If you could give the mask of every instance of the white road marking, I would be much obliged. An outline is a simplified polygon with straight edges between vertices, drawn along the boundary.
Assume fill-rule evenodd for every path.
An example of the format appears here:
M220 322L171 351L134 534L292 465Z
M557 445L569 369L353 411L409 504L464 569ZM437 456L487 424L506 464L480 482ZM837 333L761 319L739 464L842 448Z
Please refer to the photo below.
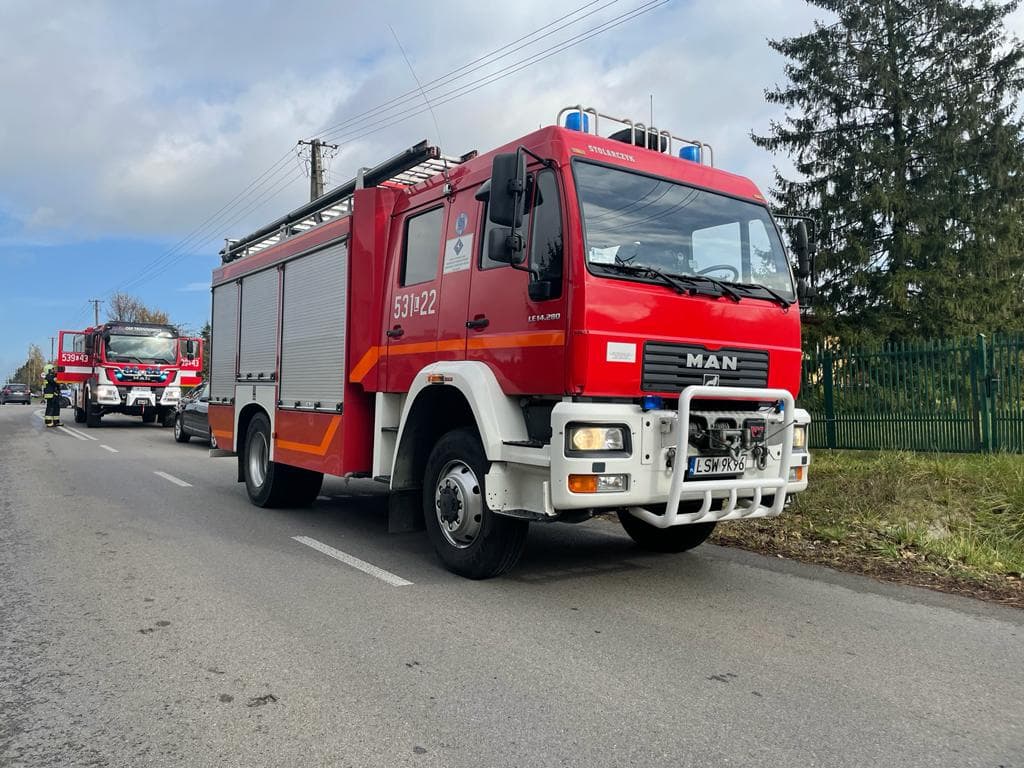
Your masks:
M80 436L88 440L94 441L98 441L100 439L74 428L68 427L66 428L75 434Z
M367 574L379 579L393 586L408 586L414 583L360 559L329 546L317 540L304 536L293 536L292 539L316 550Z
M116 449L101 443L100 447L109 452L113 453L117 453L120 452Z
M160 471L154 471L154 475L155 474L173 483L182 487L192 487L191 484L176 477L170 474Z
M81 441L87 441L86 437L75 433L70 430L67 427L61 426L57 428L62 431L66 434L72 437Z

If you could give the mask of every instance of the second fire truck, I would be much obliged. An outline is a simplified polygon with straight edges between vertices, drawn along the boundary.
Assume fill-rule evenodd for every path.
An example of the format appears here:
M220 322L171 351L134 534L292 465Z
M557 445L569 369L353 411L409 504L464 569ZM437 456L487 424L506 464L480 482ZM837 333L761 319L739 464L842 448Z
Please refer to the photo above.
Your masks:
M76 422L97 428L103 415L113 413L141 416L143 422L170 424L183 390L200 384L202 368L202 340L182 337L173 325L112 321L105 324L80 331L63 331L59 332L58 381L75 384L73 407Z
M796 227L796 281L775 218L751 181L714 168L709 145L574 106L561 112L558 122L484 155L446 157L425 141L225 248L213 281L210 425L220 450L238 456L237 477L258 506L305 505L315 501L324 474L371 477L391 488L389 522L393 531L424 527L446 567L471 578L491 577L510 569L522 552L530 522L579 522L599 512L616 512L627 533L644 548L678 552L700 545L719 522L779 515L789 496L807 487L806 412L794 407L801 371L799 296L811 272L804 229Z

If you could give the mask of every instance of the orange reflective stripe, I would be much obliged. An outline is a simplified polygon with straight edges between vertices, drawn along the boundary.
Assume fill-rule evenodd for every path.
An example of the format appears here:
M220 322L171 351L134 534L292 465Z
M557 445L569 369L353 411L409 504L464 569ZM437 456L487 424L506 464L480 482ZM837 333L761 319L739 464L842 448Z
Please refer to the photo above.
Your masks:
M467 349L498 349L528 347L559 346L564 345L564 332L534 332L532 333L518 333L494 335L479 337L472 337L467 340Z
M322 456L326 455L330 444L334 437L340 424L341 416L333 416L321 442L317 445L277 439L276 444L278 448Z
M565 341L564 332L553 332L514 333L472 338L467 340L457 339L399 344L393 344L387 347L376 346L369 348L353 369L349 379L353 383L360 383L378 362L381 356L397 356L430 352L460 352L464 347L472 350L554 346L563 346Z

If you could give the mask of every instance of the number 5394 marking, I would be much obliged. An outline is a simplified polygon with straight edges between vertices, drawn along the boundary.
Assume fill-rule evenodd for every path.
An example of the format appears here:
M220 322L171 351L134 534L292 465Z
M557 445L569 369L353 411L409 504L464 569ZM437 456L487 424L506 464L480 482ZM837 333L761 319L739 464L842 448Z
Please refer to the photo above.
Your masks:
M393 318L400 319L415 316L423 316L436 314L437 293L436 288L419 292L396 295L394 299Z

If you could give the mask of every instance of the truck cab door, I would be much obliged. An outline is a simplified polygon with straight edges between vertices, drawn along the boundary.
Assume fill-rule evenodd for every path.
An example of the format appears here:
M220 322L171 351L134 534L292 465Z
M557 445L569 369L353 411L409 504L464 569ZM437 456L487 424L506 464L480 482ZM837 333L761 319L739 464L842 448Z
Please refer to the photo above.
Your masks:
M392 266L390 299L386 315L386 392L408 392L417 371L440 358L437 335L440 308L442 239L447 219L447 207L442 200L397 216L392 220L393 233L392 242L396 242L398 250ZM461 337L456 344L460 353L464 342Z
M62 383L71 383L78 384L84 382L92 375L93 369L90 356L86 350L85 344L86 336L84 332L76 331L59 331L58 354L56 364L58 381Z
M487 243L490 232L496 228L487 217L487 204L483 206L480 241L473 269L467 321L466 358L489 364L506 394L563 394L565 390L565 332L567 320L562 202L556 173L549 169L534 169L528 177L525 215L521 232L524 237L526 259L523 265L535 270L540 279L535 281L529 273L487 258ZM531 283L545 283L543 293L534 287L536 298L530 297Z
M178 345L179 385L183 387L196 387L202 382L203 338L180 338Z

